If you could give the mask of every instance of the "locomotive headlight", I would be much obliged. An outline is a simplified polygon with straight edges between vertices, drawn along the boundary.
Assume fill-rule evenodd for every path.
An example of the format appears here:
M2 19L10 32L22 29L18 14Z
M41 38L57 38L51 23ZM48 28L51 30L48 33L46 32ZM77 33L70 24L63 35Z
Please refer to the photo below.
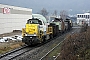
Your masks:
M34 33L34 36L36 36L36 33Z
M36 34L33 35L36 36Z

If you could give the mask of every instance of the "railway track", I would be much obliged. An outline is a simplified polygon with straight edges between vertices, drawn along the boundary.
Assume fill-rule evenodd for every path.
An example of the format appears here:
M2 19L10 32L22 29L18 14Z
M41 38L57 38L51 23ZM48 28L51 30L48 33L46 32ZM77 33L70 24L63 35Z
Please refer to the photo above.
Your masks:
M52 46L52 44L56 44L60 45L57 43L61 41L65 38L66 34L70 33L68 32L66 33L65 33L58 37L53 38L55 39L50 39L53 40L45 44L42 44L35 49L34 48L28 52L25 52L27 53L20 55L22 56L18 56L18 57L14 59L19 60L37 60L41 59L42 60L44 58L40 58L43 56L49 51L52 49L53 50L55 49L49 46ZM61 40L58 40L59 39Z
M0 60L11 60L21 55L26 52L33 50L33 49L38 47L42 45L43 45L43 43L41 44L36 45L38 46L31 47L27 45L25 45L21 47L11 51L4 54L0 56ZM46 41L44 44L48 42L50 41ZM55 39L55 38L54 37L54 39Z
M52 52L58 47L60 47L60 45L66 38L64 40L60 42L56 45L50 50L42 57L41 56L40 60L47 60L48 55ZM56 60L56 59L60 54L60 52L56 58L52 58L55 60Z
M36 46L36 47L38 50L34 52L30 52L32 53L29 55L33 56L34 53L36 56L37 51L43 47L41 46L47 45L47 42L51 42L51 40L49 40L45 42ZM29 58L26 59L25 57L25 59L23 58L19 59L16 60L20 60L26 60L24 59L28 60ZM58 38L60 36L58 36L54 38L53 37L52 41ZM30 57L31 59L29 60L33 60L32 57ZM33 47L32 49L33 51L35 47ZM62 36L65 35L64 33ZM29 52L31 51L30 49ZM27 53L26 52L26 54L27 54ZM17 56L16 55L16 57L17 57Z
M6 53L0 56L0 60L10 60L26 52L30 50L30 48L28 49L27 47L29 46L25 45L19 48Z
M40 50L40 53L42 49L41 48L42 48L42 46L41 46L42 44L34 47L28 47L28 46L26 46L17 49L0 56L0 60L12 60L16 58L19 56L23 55L24 53L27 53L33 50L37 47L39 47L39 49L37 49L37 51L34 52L34 53L37 53L37 51L39 51ZM54 48L51 49L51 50L49 50L49 52L47 53L46 54L44 53L44 55L42 55L43 57L40 58L40 57L38 59L42 60L57 47L61 44L62 41L60 43L58 43L58 45L55 46ZM65 39L62 36L64 36L69 33L66 33L61 36L60 35L61 39ZM30 60L33 60L33 58L30 57L30 55L29 56L31 59ZM43 45L43 47L44 45L48 45L47 43ZM38 52L38 54L35 54L35 55L39 55L39 52ZM33 53L31 53L31 56L33 56ZM24 58L28 60L29 58ZM54 39L57 39L57 38L55 38L53 39L54 42ZM76 30L73 31L74 33ZM19 60L18 58L17 60ZM50 41L51 42L51 41ZM40 46L40 47L39 46ZM24 59L23 60L24 60ZM35 60L35 59L34 59Z
M50 53L62 43L64 41L62 41L59 43L47 53L39 60L45 60Z
M66 38L60 42L50 50L43 56L38 60L50 60L50 56L49 58L47 57L57 48L59 48L61 43L66 39L68 38ZM59 57L60 53L58 53L57 56L53 56L53 58L51 58L51 60L55 60ZM77 30L78 29L75 30L71 33L69 34L71 35L78 32L76 32Z

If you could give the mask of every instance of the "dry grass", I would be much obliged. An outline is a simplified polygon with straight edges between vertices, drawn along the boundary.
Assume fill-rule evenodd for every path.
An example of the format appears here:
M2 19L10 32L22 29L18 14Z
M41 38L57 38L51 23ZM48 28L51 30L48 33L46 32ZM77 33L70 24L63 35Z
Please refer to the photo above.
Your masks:
M19 43L15 43L11 45L10 46L11 49L14 49L22 46L24 44L21 42L17 42Z
M2 54L14 49L21 47L21 46L25 44L21 42L9 42L7 43L0 43L0 54Z

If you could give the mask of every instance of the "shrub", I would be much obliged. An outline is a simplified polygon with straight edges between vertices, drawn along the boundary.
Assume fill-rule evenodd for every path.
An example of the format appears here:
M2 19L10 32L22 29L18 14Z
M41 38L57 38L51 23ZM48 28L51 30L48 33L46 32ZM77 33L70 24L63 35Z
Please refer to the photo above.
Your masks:
M90 28L89 26L86 30L82 31L81 32L83 33L78 33L71 35L70 34L68 35L66 40L62 43L61 49L61 53L58 59L56 60L90 60ZM85 28L85 27L84 26L84 28Z

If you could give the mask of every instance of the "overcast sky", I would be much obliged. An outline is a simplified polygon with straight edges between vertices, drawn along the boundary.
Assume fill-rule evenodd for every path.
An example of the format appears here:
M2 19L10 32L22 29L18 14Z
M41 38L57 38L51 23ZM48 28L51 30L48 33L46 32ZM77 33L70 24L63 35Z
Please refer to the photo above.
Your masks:
M90 0L0 0L1 5L2 4L5 4L17 6L28 8L32 8L33 9L33 13L37 13L38 12L43 8L44 8L49 12L51 13L55 10L59 11L58 12L59 14L61 10L65 10L69 13L72 14L83 13L89 10L90 10Z

